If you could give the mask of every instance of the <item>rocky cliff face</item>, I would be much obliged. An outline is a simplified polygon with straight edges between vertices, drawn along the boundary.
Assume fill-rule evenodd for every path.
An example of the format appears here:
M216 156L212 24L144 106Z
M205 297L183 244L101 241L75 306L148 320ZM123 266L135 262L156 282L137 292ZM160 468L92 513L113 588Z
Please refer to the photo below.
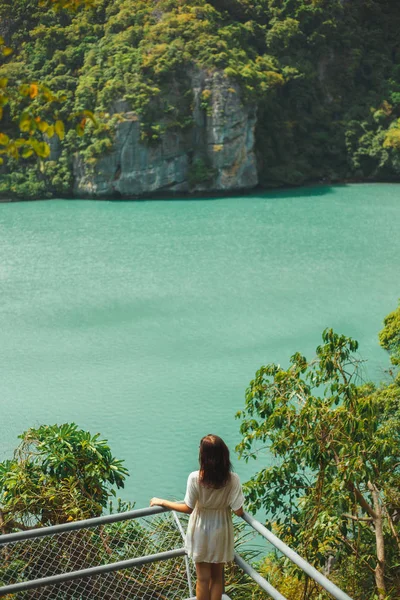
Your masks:
M258 183L256 159L254 152L254 132L256 121L256 106L247 106L242 103L239 87L217 72L210 74L196 72L191 77L193 96L192 112L193 126L185 130L167 129L156 144L142 143L140 139L140 121L135 113L130 112L126 103L117 103L118 112L122 112L124 118L116 127L115 141L111 152L99 159L93 169L89 170L78 153L74 160L74 192L76 196L102 197L119 195L123 197L132 197L171 192L178 193L208 191L227 191L253 188Z

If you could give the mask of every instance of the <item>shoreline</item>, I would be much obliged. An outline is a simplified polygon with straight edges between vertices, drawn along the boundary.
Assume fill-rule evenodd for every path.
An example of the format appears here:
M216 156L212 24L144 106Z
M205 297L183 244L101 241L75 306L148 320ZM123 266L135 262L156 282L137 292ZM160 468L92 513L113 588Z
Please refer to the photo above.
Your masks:
M0 204L4 204L22 202L31 202L51 200L110 202L134 202L157 201L181 201L185 202L203 200L215 200L223 198L232 197L251 196L259 194L278 193L288 191L293 191L313 188L336 187L350 185L371 185L376 184L395 185L399 185L400 181L384 180L346 179L345 180L333 181L324 180L312 181L299 185L293 185L271 186L267 187L258 185L252 188L245 188L234 190L214 190L189 193L183 193L177 192L169 193L165 191L146 194L139 196L130 196L132 197L118 195L112 196L67 196L53 195L46 197L35 197L31 198L13 197L0 197Z

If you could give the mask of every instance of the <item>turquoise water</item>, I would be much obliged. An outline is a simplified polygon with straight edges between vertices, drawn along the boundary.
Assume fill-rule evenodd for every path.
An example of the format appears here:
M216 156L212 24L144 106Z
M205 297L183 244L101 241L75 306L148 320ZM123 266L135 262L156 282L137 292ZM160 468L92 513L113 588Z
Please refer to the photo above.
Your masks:
M275 360L284 364L296 349L312 357L323 329L328 326L358 339L369 377L380 380L389 361L376 340L384 316L396 307L400 292L400 185L377 184L313 188L215 200L126 202L51 201L0 205L1 364L0 395L2 422L0 457L11 456L18 434L28 427L46 423L73 421L93 432L99 431L108 439L115 455L125 459L131 475L122 496L145 506L150 496L183 497L187 473L197 467L198 440L204 433L217 432L233 447L239 440L239 424L233 416L243 405L245 388L259 366ZM237 471L244 480L257 465L234 461Z

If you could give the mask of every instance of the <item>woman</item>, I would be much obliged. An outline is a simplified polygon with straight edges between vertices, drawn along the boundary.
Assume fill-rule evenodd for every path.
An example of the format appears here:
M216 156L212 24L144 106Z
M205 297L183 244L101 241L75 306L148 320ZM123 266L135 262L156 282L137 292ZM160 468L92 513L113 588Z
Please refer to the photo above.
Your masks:
M186 494L183 504L153 497L149 505L158 505L179 512L190 514L185 545L187 553L195 561L197 574L196 595L197 600L221 600L223 591L223 575L224 563L232 561L234 556L234 537L231 510L238 516L242 516L244 499L238 475L231 472L232 467L230 461L228 448L221 438L211 433L201 439L199 455L200 470L191 473L188 478Z

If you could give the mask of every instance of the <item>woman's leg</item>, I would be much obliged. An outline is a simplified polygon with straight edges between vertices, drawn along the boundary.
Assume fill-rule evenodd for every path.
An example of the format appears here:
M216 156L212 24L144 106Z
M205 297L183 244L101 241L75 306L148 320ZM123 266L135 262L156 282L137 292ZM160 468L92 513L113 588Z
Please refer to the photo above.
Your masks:
M224 563L211 563L211 575L210 596L210 600L221 600L223 592L223 581Z
M210 563L198 562L200 563L195 563L196 565L197 582L196 583L196 600L210 600L210 593L211 571L211 567Z

